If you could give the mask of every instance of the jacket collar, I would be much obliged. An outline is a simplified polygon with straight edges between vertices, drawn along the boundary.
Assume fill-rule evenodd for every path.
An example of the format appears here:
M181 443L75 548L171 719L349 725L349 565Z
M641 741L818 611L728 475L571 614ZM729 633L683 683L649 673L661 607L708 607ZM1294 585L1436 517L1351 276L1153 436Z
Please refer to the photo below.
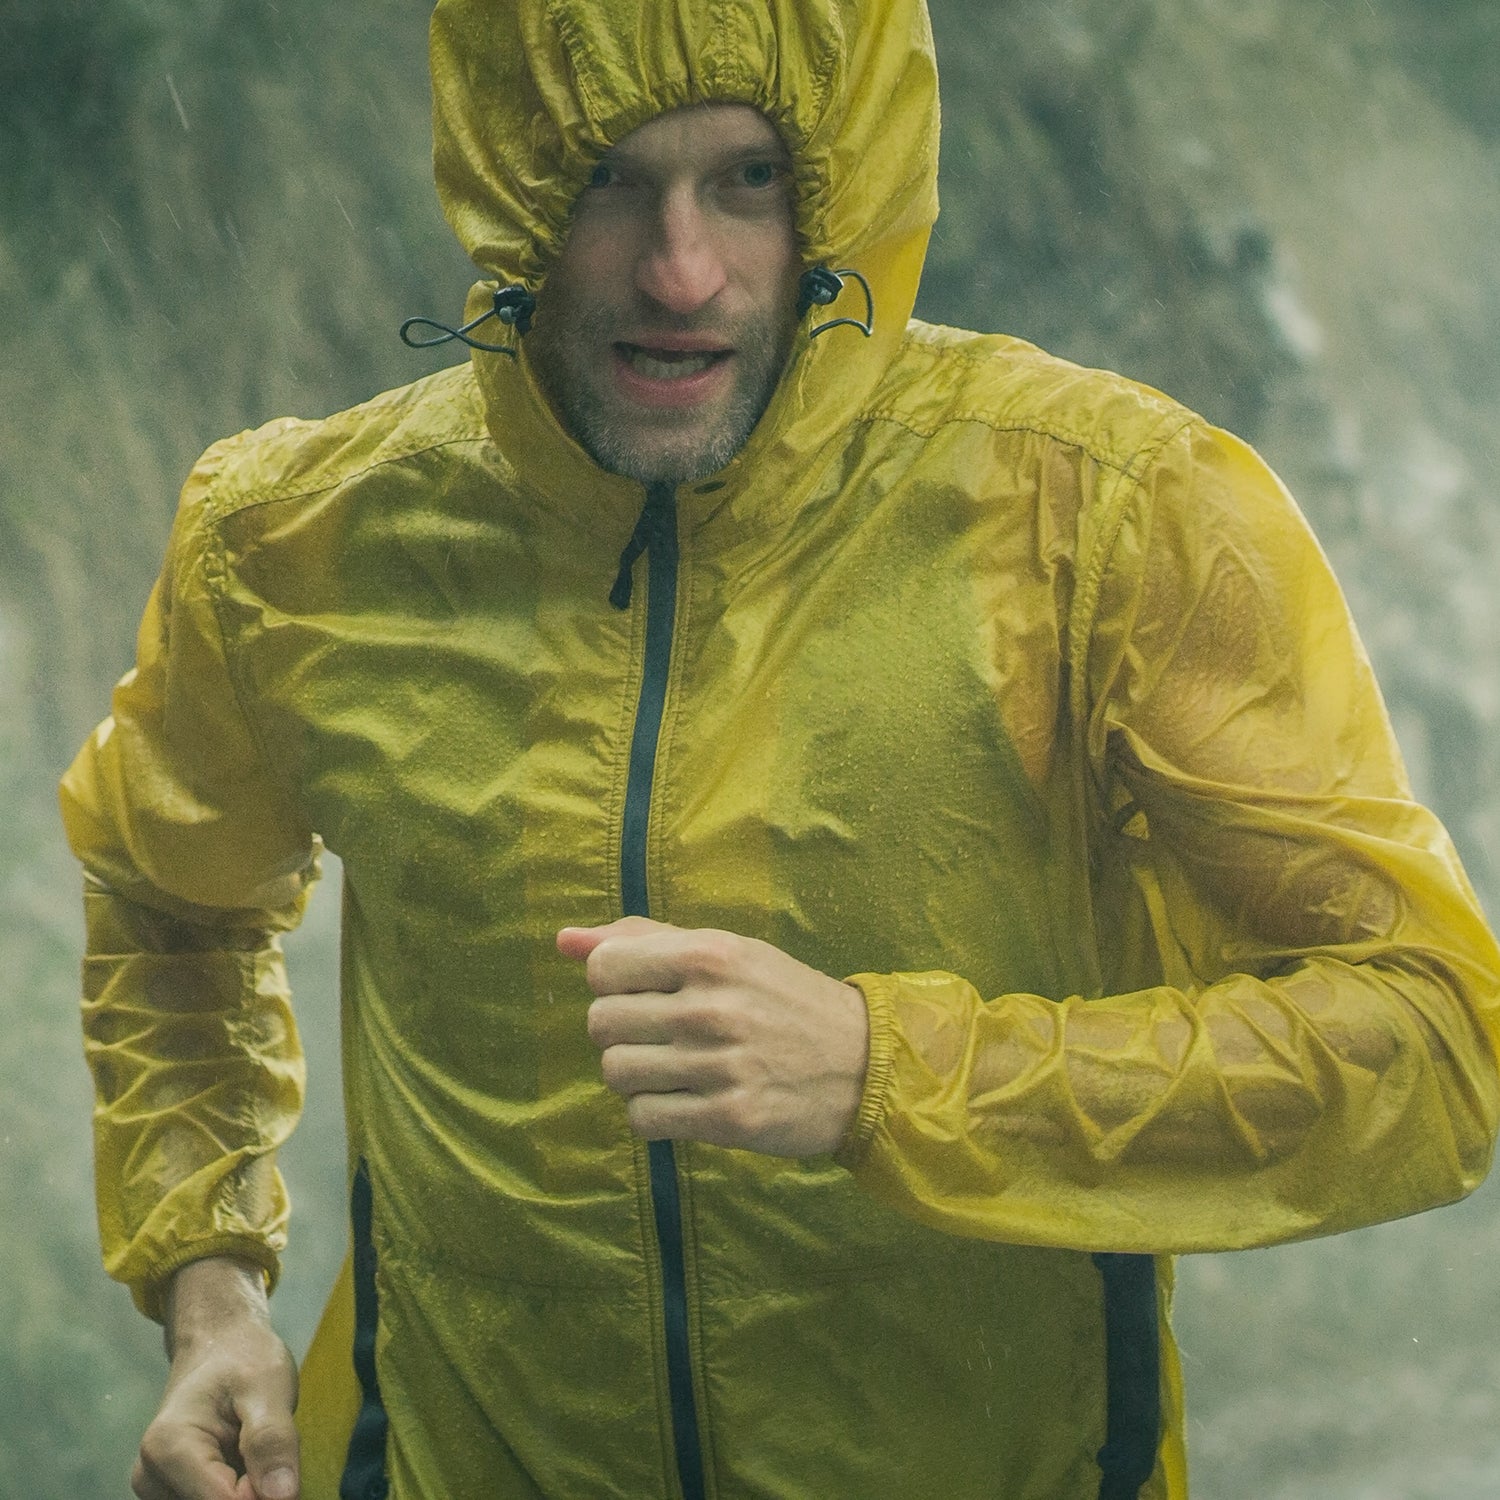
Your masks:
M678 509L686 536L712 525L716 542L788 524L825 461L865 407L900 349L927 238L925 231L880 248L886 253L860 266L871 282L876 305L874 334L868 338L853 328L836 328L812 340L809 331L830 314L815 307L796 335L787 368L765 413L741 452L717 474L678 489ZM475 350L471 358L484 403L488 432L522 485L539 493L547 507L587 532L607 538L628 536L644 501L643 485L602 470L562 428L533 374L522 339L518 357ZM493 283L480 282L471 291L464 316L474 318L492 305Z

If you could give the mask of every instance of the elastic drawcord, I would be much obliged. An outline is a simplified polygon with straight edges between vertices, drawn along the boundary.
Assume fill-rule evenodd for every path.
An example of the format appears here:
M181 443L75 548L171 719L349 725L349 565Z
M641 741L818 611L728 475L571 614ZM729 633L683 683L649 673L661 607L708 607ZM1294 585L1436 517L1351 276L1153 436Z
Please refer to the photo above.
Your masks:
M512 346L486 343L468 336L473 329L491 318L514 327L518 337L529 332L536 305L535 295L522 285L514 284L497 288L493 295L491 308L457 329L425 317L410 317L399 326L399 337L411 348L430 348L456 339L473 349L516 357L516 349ZM438 336L430 338L415 338L408 332L415 327L426 327L438 330Z
M810 340L838 326L856 327L867 337L873 336L875 315L873 294L867 279L859 271L847 267L834 270L822 265L809 268L799 279L798 316L802 317L814 306L828 306L835 302L844 290L845 278L851 277L858 282L864 293L867 316L862 320L849 317L837 317L810 329Z

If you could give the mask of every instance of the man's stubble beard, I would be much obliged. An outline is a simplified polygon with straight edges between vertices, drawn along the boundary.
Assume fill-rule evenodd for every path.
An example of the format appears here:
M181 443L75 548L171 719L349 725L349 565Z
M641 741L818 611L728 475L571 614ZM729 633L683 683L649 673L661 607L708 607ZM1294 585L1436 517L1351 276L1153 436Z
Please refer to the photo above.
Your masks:
M734 389L711 430L694 441L686 430L702 423L701 413L691 412L675 423L672 410L622 410L623 399L610 389L612 374L591 352L603 348L613 352L605 319L576 325L565 315L547 326L544 309L539 309L535 327L527 337L526 352L534 373L566 431L603 470L643 484L684 484L704 479L726 466L742 449L774 396L790 351L796 320L789 314L778 324L758 319L725 341L734 348L737 367ZM699 331L686 322L670 332Z

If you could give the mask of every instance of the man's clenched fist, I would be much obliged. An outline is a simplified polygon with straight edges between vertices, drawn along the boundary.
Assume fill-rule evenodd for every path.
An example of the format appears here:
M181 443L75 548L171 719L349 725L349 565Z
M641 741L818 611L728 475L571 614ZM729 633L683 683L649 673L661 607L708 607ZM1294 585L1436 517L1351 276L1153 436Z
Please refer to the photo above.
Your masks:
M861 991L804 965L770 944L717 930L686 930L634 916L595 928L563 928L556 941L563 955L586 961L587 980L596 997L589 1011L589 1038L601 1049L603 1081L626 1100L632 1129L645 1139L687 1139L781 1156L804 1157L836 1150L858 1113L868 1058L868 1017Z

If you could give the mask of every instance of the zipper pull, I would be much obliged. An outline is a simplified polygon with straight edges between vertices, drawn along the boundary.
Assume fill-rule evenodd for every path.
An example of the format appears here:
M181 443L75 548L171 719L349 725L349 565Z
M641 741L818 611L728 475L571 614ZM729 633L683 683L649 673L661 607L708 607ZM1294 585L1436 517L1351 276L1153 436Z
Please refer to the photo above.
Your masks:
M645 502L632 534L621 554L617 575L609 595L609 603L621 612L629 608L633 591L633 567L638 558L667 534L668 528L675 529L675 486L659 483L648 486Z

